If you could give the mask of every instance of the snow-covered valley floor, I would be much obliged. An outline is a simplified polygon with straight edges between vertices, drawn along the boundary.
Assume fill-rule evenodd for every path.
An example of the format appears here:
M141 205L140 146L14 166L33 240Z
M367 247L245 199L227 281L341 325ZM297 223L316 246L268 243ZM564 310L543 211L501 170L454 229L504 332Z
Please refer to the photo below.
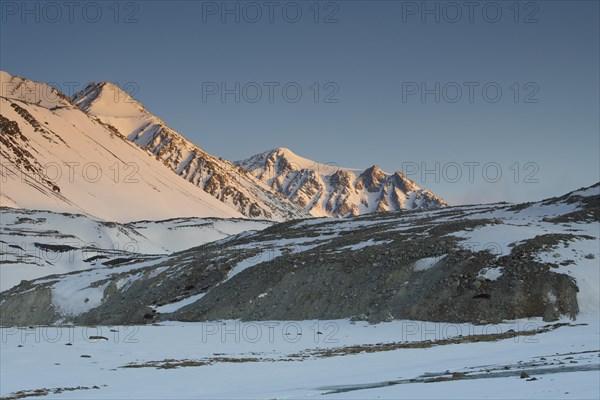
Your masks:
M254 322L223 321L210 323L167 322L152 326L114 327L42 327L1 329L0 394L3 398L118 399L252 398L256 399L295 398L445 398L530 398L547 399L551 398L596 399L600 397L600 325L597 313L549 324L539 319L521 320L499 325L481 325L401 321L370 325L363 321L354 323L347 320Z

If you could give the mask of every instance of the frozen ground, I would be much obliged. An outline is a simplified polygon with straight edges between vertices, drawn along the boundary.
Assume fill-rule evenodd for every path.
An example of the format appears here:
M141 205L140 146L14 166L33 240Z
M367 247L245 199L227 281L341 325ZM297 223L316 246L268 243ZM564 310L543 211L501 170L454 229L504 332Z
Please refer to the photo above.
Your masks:
M600 394L600 343L598 314L589 314L575 321L565 320L568 325L557 327L537 319L516 321L500 325L439 324L409 321L400 321L370 325L364 322L336 321L264 322L165 323L155 326L113 327L41 327L25 329L2 328L0 372L2 377L0 395L10 399L19 394L30 398L59 399L248 398L264 399L303 398L496 398L581 398L597 399ZM538 329L547 329L544 333L520 335ZM103 336L108 339L89 340L89 336ZM510 329L520 334L512 337ZM522 371L530 376L521 379Z
M105 263L118 258L134 258L145 260L154 255L163 255L197 246L246 231L264 229L273 223L266 221L238 219L197 218L180 218L158 221L138 221L125 224L104 221L78 214L64 214L46 211L0 208L0 292L17 285L23 280L29 280L52 275L105 267Z

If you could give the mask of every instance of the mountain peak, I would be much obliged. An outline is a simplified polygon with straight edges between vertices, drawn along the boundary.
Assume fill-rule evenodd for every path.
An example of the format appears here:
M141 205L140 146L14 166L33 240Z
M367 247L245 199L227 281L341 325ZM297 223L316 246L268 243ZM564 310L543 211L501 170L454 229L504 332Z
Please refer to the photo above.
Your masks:
M14 76L7 72L6 71L0 70L0 81L8 81L12 79L13 77Z
M286 155L291 155L296 156L296 155L293 151L288 148L284 147L277 147L279 148L275 148L268 152L271 153L278 153Z
M258 155L253 158L257 157L256 161L261 164L267 161L274 164L284 160L286 165L292 170L308 169L309 170L317 169L319 164L314 161L298 155L288 148L284 147L279 147Z
M244 160L237 161L234 163L247 171L254 171L258 169L274 169L276 173L283 173L283 171L298 171L302 170L315 172L319 174L331 175L339 171L357 171L347 168L342 168L334 163L322 163L300 156L288 148L284 147L278 147L256 155Z
M105 81L103 82L96 82L90 83L82 90L74 94L71 99L75 105L84 111L97 116L103 115L103 116L126 117L137 116L141 113L146 112L145 108L117 85L110 82Z
M368 173L375 175L380 175L385 174L385 172L381 170L379 166L377 164L373 164L370 168L367 169Z
M243 214L197 187L181 179L174 179L172 169L167 168L144 150L129 144L104 123L99 123L98 119L88 116L63 97L58 104L45 97L38 101L31 101L29 96L53 93L48 85L33 82L6 74L2 74L2 88L8 96L0 98L0 123L8 129L2 129L0 144L0 155L11 174L6 174L7 184L2 186L0 205L37 209L41 208L61 212L72 212L92 215L101 219L124 222L133 219L158 219L185 216L230 217L241 218ZM70 174L60 173L47 176L45 165L61 166L70 163ZM88 165L95 165L93 179L87 178L86 171Z
M310 212L314 216L344 216L364 214L379 211L388 211L404 209L443 207L447 205L442 199L421 188L401 173L387 174L376 164L364 170L341 168L332 163L324 164L307 159L297 155L287 148L279 147L235 163L249 173L286 196L292 202Z
M141 104L116 85L109 82L89 83L83 90L73 96L73 103L87 114L116 130L119 134L140 147L150 152L163 164L176 174L234 209L243 215L253 218L280 220L308 217L308 213L293 204L273 190L246 173L230 162L211 155L169 127L165 122L149 111Z
M365 170L359 177L357 183L360 188L364 187L369 192L377 192L379 191L383 181L387 178L387 174L385 174L375 163L373 166Z
M0 96L10 99L33 104L50 109L73 106L69 98L59 91L46 83L29 80L9 73L5 71L0 71Z

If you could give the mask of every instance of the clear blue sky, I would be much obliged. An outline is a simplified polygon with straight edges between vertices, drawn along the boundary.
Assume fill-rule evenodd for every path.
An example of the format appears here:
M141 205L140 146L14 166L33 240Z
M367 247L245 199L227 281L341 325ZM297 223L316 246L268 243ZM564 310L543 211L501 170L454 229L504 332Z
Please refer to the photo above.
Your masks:
M386 171L440 168L438 174L408 176L454 204L491 201L527 201L557 195L600 180L599 73L599 1L540 1L534 2L482 1L471 10L461 1L449 5L445 2L423 2L384 1L281 2L206 2L194 1L84 2L72 9L63 1L54 2L61 10L40 1L1 1L0 68L10 73L67 87L66 82L110 81L138 89L134 96L181 134L213 154L235 161L274 147L285 146L305 157L342 166L365 168L375 163ZM235 103L235 95L208 94L214 83L232 88L240 82L240 103ZM272 103L269 98L268 82L276 82ZM302 88L302 96L293 104L296 87ZM263 94L255 103L257 83ZM496 168L500 167L503 175L496 181ZM434 91L421 98L422 89ZM281 91L287 83L287 101ZM495 103L497 87L503 92ZM319 101L314 98L318 81ZM323 102L326 96L338 102ZM486 177L482 166L488 163Z

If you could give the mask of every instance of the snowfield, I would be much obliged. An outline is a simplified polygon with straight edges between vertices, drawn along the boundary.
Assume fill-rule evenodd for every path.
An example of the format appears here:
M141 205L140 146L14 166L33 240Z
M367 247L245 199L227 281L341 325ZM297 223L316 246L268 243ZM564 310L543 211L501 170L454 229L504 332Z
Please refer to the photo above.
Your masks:
M51 275L104 267L106 263L119 258L137 258L142 260L183 250L247 231L261 230L272 225L272 222L255 220L203 218L179 218L161 221L140 221L123 224L103 221L83 215L73 214L63 214L46 211L0 208L0 262L0 292L9 289L24 280L31 280Z
M589 315L574 324L570 321L559 321L567 325L538 334L517 336L490 341L444 344L442 340L473 338L477 335L502 335L512 330L523 334L549 325L538 319L514 321L506 324L482 326L401 321L373 325L345 320L321 321L269 321L255 322L223 321L203 323L164 322L157 326L131 326L5 328L1 329L2 346L0 395L10 398L23 390L34 398L55 399L200 399L299 399L319 397L329 399L401 398L430 399L497 399L516 398L549 399L556 398L597 399L599 395L600 354L598 345L599 327L597 315ZM376 343L402 343L407 347L385 351L377 348ZM338 350L362 345L364 350L356 352ZM107 339L89 339L101 335Z

